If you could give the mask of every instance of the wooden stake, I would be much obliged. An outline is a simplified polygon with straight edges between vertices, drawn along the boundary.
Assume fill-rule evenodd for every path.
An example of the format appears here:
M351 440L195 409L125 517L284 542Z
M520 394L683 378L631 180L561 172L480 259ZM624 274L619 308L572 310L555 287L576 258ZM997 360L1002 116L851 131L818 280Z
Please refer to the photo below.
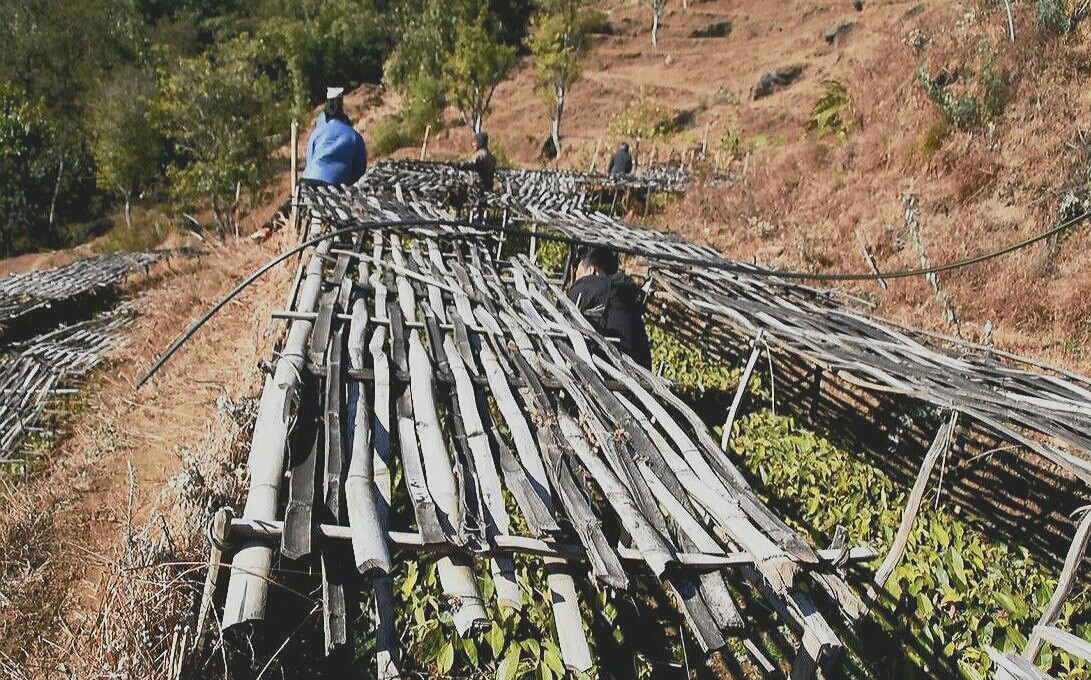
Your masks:
M426 156L427 148L429 140L431 126L430 124L426 126L426 129L420 152L420 159L421 161L425 160Z
M731 429L743 396L747 388L750 378L760 354L764 331L758 333L752 344L752 350L742 375L723 427L720 446L722 451L727 451L731 433Z
M298 158L298 121L293 119L291 123L290 136L290 177L292 194L294 199L296 195L296 188L298 184L299 177Z
M587 172L595 172L596 167L597 163L597 159L599 154L602 141L601 137L597 139L596 146Z
M876 276L878 285L884 290L888 289L888 284L883 278L874 260L868 250L863 238L858 229L854 229L854 234L860 248L869 267Z
M899 528L889 551L873 578L873 587L868 597L873 601L877 598L877 594L883 587L904 553L912 526L918 512L932 471L938 458L949 446L954 428L957 421L957 412L953 412L949 419L939 430L923 461L906 505Z

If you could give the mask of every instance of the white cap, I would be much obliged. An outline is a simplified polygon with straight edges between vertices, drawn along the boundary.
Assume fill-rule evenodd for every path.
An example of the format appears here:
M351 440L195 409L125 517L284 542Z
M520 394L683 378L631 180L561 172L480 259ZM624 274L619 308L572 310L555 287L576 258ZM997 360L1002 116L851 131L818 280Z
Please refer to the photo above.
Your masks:
M340 87L327 87L326 94L326 100L340 98L344 93L344 88Z

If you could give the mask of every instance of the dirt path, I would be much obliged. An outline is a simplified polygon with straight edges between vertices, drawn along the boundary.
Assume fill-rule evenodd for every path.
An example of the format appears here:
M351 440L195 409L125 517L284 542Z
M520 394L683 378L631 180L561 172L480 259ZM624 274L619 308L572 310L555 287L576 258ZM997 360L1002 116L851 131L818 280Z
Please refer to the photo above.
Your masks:
M226 307L142 391L133 393L131 384L175 335L245 274L275 253L275 244L259 245L244 242L220 248L198 260L173 260L152 276L158 278L135 298L140 314L131 332L129 344L112 365L96 374L80 414L70 423L70 433L31 480L4 488L0 496L0 668L14 677L55 677L59 670L102 667L102 660L88 657L102 652L101 617L106 585L125 549L130 526L140 528L154 514L169 541L188 541L196 527L172 527L175 496L169 482L190 465L198 447L231 427L217 414L255 392L259 376L255 361L271 346L275 324L267 315L287 286L288 270L277 271Z

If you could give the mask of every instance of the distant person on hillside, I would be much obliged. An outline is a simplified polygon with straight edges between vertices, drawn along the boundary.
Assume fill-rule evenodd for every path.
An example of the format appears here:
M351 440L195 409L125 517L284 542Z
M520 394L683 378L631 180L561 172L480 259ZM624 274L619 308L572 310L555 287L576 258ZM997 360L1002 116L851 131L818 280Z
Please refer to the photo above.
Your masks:
M622 142L618 147L611 157L607 171L609 175L619 175L632 173L633 167L633 163L628 143Z
M583 254L576 269L575 280L568 292L568 297L575 302L581 312L601 334L609 338L616 338L618 348L645 368L651 369L650 346L643 321L644 305L643 291L619 268L616 254L606 248L596 247Z
M318 116L308 142L306 164L301 180L304 185L319 186L353 184L361 177L366 169L367 157L363 138L355 129L343 111L343 88L327 88L327 99L325 108Z
M492 191L494 187L494 179L497 161L489 149L489 138L485 132L478 132L473 137L475 149L468 162L463 164L463 168L473 172L475 186L484 191Z

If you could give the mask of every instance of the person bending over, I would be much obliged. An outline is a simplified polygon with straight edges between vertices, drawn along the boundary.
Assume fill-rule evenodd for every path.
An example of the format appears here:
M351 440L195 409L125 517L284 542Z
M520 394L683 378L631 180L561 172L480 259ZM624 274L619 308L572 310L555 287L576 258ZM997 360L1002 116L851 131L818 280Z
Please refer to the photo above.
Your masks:
M319 186L354 184L366 170L367 157L365 143L343 111L343 88L328 88L325 109L317 118L308 142L306 164L301 180L304 185Z
M611 157L608 167L608 175L620 175L632 173L633 168L633 163L628 143L622 142Z
M591 249L584 254L577 265L574 282L568 292L569 298L574 301L581 312L601 334L609 338L616 338L618 348L645 368L651 369L650 348L647 333L643 322L644 304L643 291L623 272L619 270L617 256L608 249L598 247Z

